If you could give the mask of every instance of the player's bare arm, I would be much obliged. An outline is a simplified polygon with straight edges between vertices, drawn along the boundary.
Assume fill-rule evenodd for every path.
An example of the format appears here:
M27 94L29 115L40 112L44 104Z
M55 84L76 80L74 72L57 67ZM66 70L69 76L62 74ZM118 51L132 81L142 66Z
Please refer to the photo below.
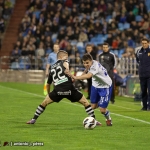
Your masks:
M47 64L46 66L46 70L45 75L48 76L49 72L50 64Z
M93 75L93 74L89 72L89 73L79 76L77 76L71 75L72 78L76 80L80 80L87 79L91 78Z
M50 84L48 84L46 85L47 91L47 93L50 93Z
M65 72L65 74L69 75L71 78L71 74L69 68L69 63L68 62L64 62L63 65L66 69Z
M88 70L88 68L86 68L82 74L82 75L87 74Z

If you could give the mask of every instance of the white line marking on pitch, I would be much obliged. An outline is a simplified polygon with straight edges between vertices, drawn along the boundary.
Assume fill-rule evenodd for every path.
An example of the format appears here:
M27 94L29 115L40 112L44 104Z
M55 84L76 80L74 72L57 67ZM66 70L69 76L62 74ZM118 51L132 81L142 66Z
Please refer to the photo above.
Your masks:
M116 116L122 117L128 119L140 122L147 124L150 124L150 122L135 118L127 116L121 115L122 114L112 113L112 112L110 113ZM0 87L5 88L16 91L28 94L40 97L44 98L46 96L43 96L36 94L24 91L20 90L7 87L3 86L0 85ZM71 105L75 105L80 107L84 107L81 105L79 105L75 103L65 102L67 101L61 101L63 102Z
M113 104L110 106L121 108L130 110L134 110L135 111L137 109L129 108L125 107L116 105L117 104Z

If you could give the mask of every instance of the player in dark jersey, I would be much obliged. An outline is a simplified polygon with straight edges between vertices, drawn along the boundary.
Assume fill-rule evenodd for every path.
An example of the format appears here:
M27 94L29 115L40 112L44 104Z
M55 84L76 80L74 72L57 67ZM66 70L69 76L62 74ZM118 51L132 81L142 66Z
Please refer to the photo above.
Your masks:
M57 54L57 62L50 67L50 71L47 83L47 92L49 93L44 100L37 108L33 118L29 121L28 120L27 124L34 124L39 116L43 113L47 105L53 103L53 102L57 102L57 103L63 99L63 98L67 98L68 99L72 102L78 102L82 104L85 108L86 113L90 116L95 118L94 112L89 103L83 94L78 91L74 86L72 80L72 78L66 74L65 75L65 71L69 70L68 55L69 54L65 51L60 50ZM52 92L50 92L50 86L53 81L54 85L54 88ZM101 125L101 123L97 121L97 125Z

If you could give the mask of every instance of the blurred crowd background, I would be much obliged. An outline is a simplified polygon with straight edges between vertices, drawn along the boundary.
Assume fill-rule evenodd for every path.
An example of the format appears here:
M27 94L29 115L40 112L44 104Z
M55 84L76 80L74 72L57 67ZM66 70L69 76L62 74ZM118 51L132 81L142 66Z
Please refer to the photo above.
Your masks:
M48 54L53 51L53 47L54 43L58 43L61 49L65 50L69 53L69 58L73 60L72 63L81 64L81 58L85 52L85 48L87 44L91 44L93 47L92 55L96 58L102 50L102 43L107 42L110 46L110 51L114 53L117 58L135 58L134 52L136 47L140 46L140 42L141 38L145 37L150 39L150 0L30 0L30 4L27 9L25 14L20 24L19 30L18 39L14 45L14 49L11 50L11 59L10 57L11 68L15 69L17 63L20 69L24 69L24 62L29 62L31 63L25 66L26 69L35 69L35 64L34 66L35 59L38 63L37 69L41 69L44 70ZM13 6L16 0L0 0L0 31L2 34L5 30L5 26L7 21L11 15L13 11Z

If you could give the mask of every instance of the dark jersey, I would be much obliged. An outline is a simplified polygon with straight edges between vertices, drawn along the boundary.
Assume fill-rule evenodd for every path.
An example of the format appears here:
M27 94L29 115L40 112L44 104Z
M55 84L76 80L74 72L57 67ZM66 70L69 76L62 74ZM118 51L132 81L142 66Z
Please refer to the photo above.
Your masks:
M70 77L64 73L65 69L66 69L63 65L64 62L68 62L68 60L58 60L57 62L50 67L50 71L47 83L50 84L53 82L54 84L54 89L57 91L66 91L71 89L73 85L71 77Z
M136 59L139 64L139 76L142 77L150 77L150 48L144 49L142 48L144 47L140 48L139 48L136 53Z
M114 76L113 75L113 69L116 65L116 59L114 54L110 52L103 52L101 53L100 53L99 57L99 61L106 69L110 77Z

